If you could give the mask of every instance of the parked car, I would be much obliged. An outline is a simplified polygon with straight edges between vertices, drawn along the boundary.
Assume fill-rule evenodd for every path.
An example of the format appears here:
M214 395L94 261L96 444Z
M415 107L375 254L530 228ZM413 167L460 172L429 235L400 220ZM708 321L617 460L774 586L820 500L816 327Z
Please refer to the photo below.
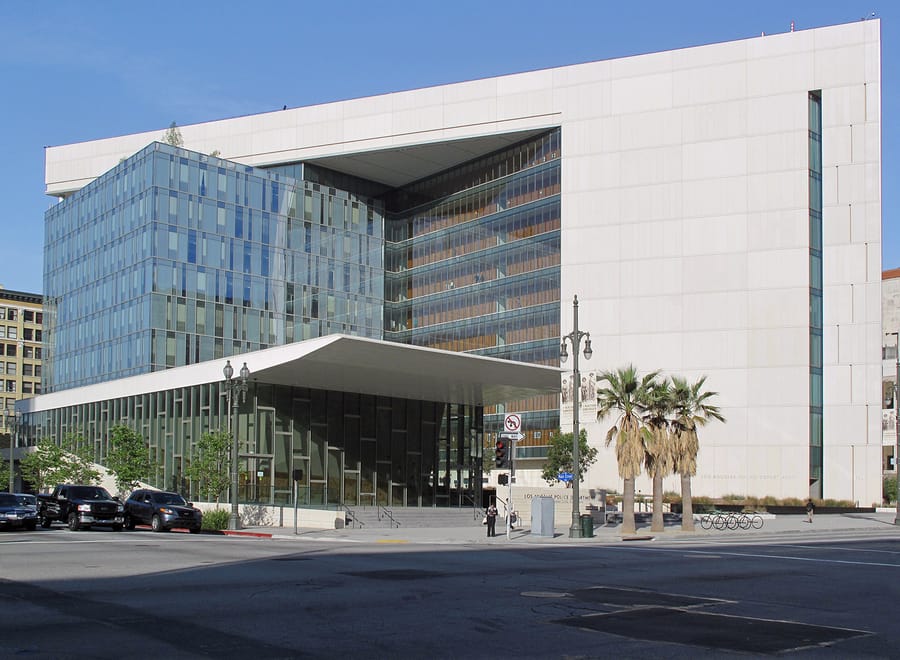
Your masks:
M90 485L81 485L61 484L56 486L51 495L38 495L38 515L42 527L49 528L54 521L65 522L70 530L89 529L94 525L109 526L115 531L121 531L123 527L123 504L102 487Z
M38 501L36 496L31 494L20 493L16 493L15 496L21 505L31 507L35 509L35 512L37 512L38 506Z
M141 489L133 492L125 502L125 525L129 530L140 524L150 525L154 532L159 532L179 528L188 530L192 533L197 533L201 530L202 522L202 512L175 492L157 491L146 489Z
M35 508L21 504L18 496L10 493L0 493L0 529L19 528L23 528L29 530L35 530L37 525L37 513Z

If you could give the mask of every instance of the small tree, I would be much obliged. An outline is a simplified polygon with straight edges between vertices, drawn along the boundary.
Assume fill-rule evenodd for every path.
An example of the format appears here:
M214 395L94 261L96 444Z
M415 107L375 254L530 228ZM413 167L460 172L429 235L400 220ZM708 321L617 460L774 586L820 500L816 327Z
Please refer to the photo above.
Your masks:
M203 433L196 447L196 451L193 455L190 464L185 470L185 474L189 479L200 483L201 491L209 501L214 499L218 504L221 496L230 486L231 451L231 434L225 431Z
M573 433L556 432L551 436L547 456L545 460L541 477L551 485L558 481L558 475L562 472L571 472L574 478L582 480L588 468L596 461L598 450L588 444L586 429L582 428L579 433L579 453L580 467L576 476L573 461Z
M75 434L68 434L59 444L48 438L40 439L34 451L23 457L20 462L20 470L23 477L39 491L47 489L53 485L61 483L96 484L100 482L100 473L93 465L89 447L85 446L81 437Z
M8 461L7 461L2 457L0 457L0 480L4 480L8 477L10 469L10 465Z
M56 483L68 483L90 485L100 485L101 473L95 466L94 455L92 446L84 440L82 436L76 433L68 433L63 439L61 445L64 455L64 466Z
M163 138L163 142L172 146L179 147L183 147L184 143L183 139L175 121L174 120L164 134Z
M23 477L39 491L43 491L50 483L59 483L58 475L64 464L64 453L61 447L52 440L45 438L39 441L34 451L23 457L20 463L20 470Z
M147 478L150 468L148 447L143 438L132 429L123 425L116 425L110 429L110 445L106 460L106 465L115 478L116 486L120 493L127 493L138 487L140 481Z

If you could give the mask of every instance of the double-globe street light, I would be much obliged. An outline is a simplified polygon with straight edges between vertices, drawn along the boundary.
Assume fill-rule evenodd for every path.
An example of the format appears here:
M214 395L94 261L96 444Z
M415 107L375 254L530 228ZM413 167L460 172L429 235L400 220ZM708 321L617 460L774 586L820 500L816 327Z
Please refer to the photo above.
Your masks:
M245 361L239 373L239 379L233 379L234 370L228 359L223 371L225 379L225 387L227 395L228 419L228 426L232 441L231 470L231 512L228 524L228 530L239 530L241 526L238 504L238 489L239 481L238 462L239 448L237 434L237 422L236 417L239 405L245 401L248 388L247 383L250 373Z
M9 481L8 486L10 494L15 492L14 459L14 448L18 448L18 438L20 422L19 413L10 411L11 410L4 408L4 426L9 436Z
M569 538L583 538L583 533L580 518L579 486L580 480L579 405L580 382L578 356L581 340L585 339L583 354L586 359L590 359L592 355L590 333L580 331L578 324L578 300L575 294L573 302L574 315L572 332L562 337L560 349L560 360L563 364L568 359L567 341L571 344L573 351L573 375L572 382L573 422L573 442L572 457L573 461L572 480L572 495L573 499L572 516L572 521L569 532Z

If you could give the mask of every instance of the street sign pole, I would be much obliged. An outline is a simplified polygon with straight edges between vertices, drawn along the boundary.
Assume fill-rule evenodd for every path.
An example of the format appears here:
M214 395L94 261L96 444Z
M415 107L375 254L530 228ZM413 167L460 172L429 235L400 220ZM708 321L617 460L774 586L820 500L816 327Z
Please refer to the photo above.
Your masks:
M501 439L509 441L508 461L509 475L507 483L508 489L508 494L506 512L506 532L507 540L511 539L511 520L513 511L512 492L512 483L514 472L514 461L516 442L525 438L525 436L521 431L521 416L517 414L507 414L504 419L503 431L498 435Z

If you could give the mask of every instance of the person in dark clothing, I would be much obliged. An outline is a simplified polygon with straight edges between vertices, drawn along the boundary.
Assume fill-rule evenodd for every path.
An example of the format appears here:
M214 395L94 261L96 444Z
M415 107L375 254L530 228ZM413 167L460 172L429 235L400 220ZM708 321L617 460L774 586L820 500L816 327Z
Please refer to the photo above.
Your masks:
M487 536L492 537L496 536L495 527L496 520L498 513L496 506L492 503L488 508L486 512L487 524Z
M808 518L808 522L812 524L815 511L815 505L811 499L809 499L806 504L806 510Z

